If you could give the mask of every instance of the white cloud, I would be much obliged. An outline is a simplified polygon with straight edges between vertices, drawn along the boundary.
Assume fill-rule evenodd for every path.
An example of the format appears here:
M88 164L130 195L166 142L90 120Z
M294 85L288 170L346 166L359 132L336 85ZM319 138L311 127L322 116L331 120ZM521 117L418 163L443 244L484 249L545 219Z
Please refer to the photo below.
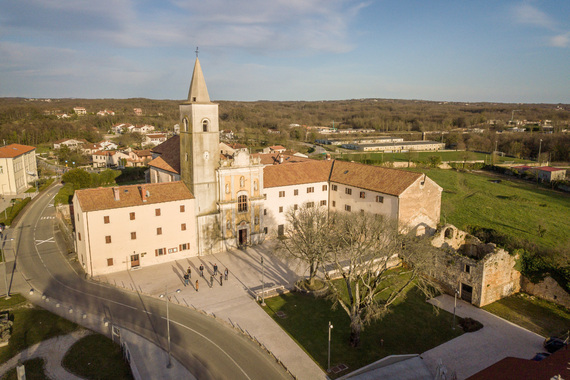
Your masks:
M517 5L513 7L513 14L516 22L523 24L531 25L535 26L549 29L553 29L555 25L555 21L548 15L542 11L528 3L523 3Z
M570 47L570 32L565 33L561 34L551 37L549 41L551 46L564 48L569 47Z

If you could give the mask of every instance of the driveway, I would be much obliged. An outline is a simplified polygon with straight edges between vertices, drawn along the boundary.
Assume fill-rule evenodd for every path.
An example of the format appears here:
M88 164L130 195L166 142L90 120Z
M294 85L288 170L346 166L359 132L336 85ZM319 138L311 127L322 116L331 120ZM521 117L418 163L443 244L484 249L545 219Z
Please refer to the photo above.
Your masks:
M469 317L482 323L484 327L478 331L464 334L448 342L423 353L421 356L431 372L435 375L440 359L450 374L455 372L458 379L464 379L474 374L506 357L514 357L526 359L530 359L538 352L544 352L542 345L545 338L465 302L458 300L456 314L461 317ZM441 295L429 301L431 303L449 312L453 313L454 298L448 295Z

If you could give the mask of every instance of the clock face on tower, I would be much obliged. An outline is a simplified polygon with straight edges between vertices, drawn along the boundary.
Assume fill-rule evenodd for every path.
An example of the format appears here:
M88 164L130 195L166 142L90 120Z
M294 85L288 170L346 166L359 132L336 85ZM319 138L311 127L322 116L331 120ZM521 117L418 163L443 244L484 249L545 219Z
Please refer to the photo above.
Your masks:
M209 152L207 151L206 150L203 154L204 160L206 160L206 162L209 158Z

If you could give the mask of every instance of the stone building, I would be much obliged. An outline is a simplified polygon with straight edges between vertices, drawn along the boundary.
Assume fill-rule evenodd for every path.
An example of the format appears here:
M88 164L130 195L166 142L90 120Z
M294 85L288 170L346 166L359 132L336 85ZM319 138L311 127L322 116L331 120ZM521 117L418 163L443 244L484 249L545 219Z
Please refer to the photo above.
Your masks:
M518 292L521 286L521 274L515 267L517 257L491 243L482 243L476 238L448 224L439 230L432 239L432 244L436 247L441 248L441 254L434 259L430 276L440 282L446 291L451 294L457 293L460 298L476 306L481 307Z

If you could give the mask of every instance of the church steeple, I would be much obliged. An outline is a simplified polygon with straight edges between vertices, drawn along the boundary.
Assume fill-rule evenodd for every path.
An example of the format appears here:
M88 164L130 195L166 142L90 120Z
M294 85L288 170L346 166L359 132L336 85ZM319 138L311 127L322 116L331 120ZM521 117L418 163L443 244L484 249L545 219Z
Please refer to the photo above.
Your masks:
M202 71L198 57L196 57L196 60L193 73L188 96L187 103L210 103L210 100L204 77Z

